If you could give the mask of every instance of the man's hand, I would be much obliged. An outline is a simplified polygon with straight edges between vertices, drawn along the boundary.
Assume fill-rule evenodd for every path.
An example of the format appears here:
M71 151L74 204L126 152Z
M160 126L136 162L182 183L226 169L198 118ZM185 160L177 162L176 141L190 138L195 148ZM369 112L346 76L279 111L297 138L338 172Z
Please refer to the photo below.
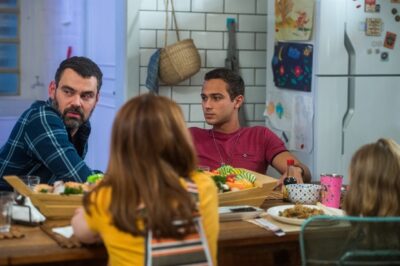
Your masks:
M302 176L302 172L303 172L302 168L297 166L293 166L294 170L293 176L296 180L296 183L299 184L304 183ZM279 188L283 189L282 183L283 185L284 180L287 176L287 171L285 171L281 176L278 181L277 184L273 189L273 190L277 190Z

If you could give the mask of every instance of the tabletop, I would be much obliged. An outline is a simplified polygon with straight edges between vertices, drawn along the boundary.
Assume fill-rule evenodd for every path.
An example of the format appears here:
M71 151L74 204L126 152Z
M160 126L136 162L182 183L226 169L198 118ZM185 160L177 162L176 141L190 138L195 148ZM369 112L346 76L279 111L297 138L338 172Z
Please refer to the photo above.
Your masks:
M300 264L300 257L298 237L298 232L287 233L284 237L275 236L272 232L245 221L233 221L220 223L220 232L218 244L218 265L296 265ZM54 265L107 265L107 253L104 246L84 246L77 248L64 248L60 246L47 234L37 226L33 227L15 225L25 236L20 239L4 239L0 240L0 265L22 265L27 264ZM283 204L282 200L266 200L261 207L265 209L275 206ZM53 227L66 225L67 221L46 221L46 226Z

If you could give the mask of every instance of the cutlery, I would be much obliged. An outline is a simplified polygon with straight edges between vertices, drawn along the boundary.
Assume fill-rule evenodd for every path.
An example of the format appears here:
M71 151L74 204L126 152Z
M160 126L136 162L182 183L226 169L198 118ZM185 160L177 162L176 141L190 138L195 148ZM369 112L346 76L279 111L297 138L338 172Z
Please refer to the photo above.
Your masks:
M286 233L279 227L263 218L256 218L258 219L253 219L248 221L259 226L263 228L268 229L274 233L276 235L280 237L285 235Z

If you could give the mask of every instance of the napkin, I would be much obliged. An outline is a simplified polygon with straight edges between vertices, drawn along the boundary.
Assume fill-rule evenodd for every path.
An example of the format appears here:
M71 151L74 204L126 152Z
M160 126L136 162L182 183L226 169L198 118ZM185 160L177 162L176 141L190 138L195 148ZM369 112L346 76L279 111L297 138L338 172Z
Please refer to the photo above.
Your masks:
M46 219L32 203L29 197L26 197L25 200L24 205L20 205L14 204L12 208L12 219L15 220L20 221L32 223L31 222L37 223L42 222ZM30 215L30 211L31 213L31 218Z
M65 227L60 227L52 228L52 231L63 236L67 238L70 238L73 234L73 230L72 226L63 226Z

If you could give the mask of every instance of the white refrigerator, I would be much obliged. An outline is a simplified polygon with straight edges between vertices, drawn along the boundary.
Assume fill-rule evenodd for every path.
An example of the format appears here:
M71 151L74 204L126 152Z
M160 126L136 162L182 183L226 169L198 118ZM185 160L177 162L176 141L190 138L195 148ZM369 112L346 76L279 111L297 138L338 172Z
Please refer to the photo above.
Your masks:
M310 41L303 41L299 43L309 43L314 45L312 87L311 92L297 92L312 96L313 119L312 124L312 148L309 152L299 151L293 151L303 162L309 166L313 176L313 180L319 180L320 173L338 173L344 175L344 182L348 183L348 167L353 153L364 144L373 142L382 137L391 138L400 143L400 24L400 19L400 4L386 0L376 1L375 12L365 12L365 1L355 0L315 0L313 33ZM269 89L278 93L288 90L275 87L270 66L274 48L275 31L274 24L274 0L268 0L267 67L267 102ZM366 35L367 18L380 18L381 36L370 36ZM396 33L397 37L393 49L384 47L386 32ZM279 128L273 128L267 118L266 124L279 134Z

